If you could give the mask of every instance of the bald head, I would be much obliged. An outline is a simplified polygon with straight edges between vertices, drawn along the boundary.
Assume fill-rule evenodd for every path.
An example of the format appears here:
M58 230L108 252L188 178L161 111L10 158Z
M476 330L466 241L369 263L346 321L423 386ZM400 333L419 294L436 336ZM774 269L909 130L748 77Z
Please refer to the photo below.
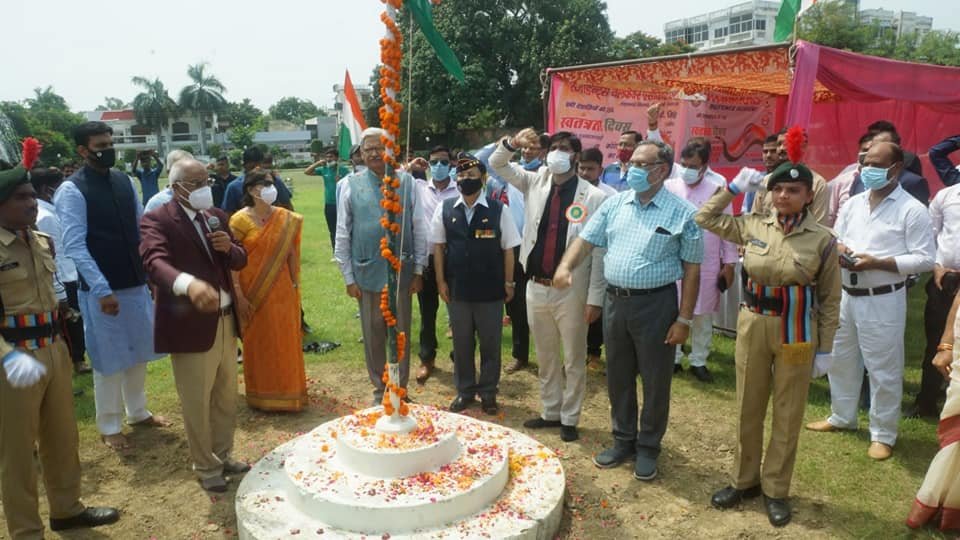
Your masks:
M171 183L188 183L197 183L201 180L207 180L208 176L206 170L206 165L195 159L191 157L187 158L182 158L175 162L170 171L169 178ZM191 186L185 186L190 188Z
M869 166L885 168L889 168L895 166L902 166L904 158L902 149L893 142L879 141L875 139L869 149L864 159L864 166ZM899 170L896 170L897 174L899 174Z

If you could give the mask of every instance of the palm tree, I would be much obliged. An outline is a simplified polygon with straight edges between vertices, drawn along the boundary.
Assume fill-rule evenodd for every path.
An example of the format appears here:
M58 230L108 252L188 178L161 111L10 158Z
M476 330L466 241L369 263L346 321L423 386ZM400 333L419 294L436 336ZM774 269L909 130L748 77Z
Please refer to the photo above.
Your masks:
M193 82L182 89L179 98L179 104L182 109L192 111L198 115L200 122L200 154L206 155L205 119L208 115L222 111L227 102L222 94L227 90L215 76L204 73L207 63L203 62L198 64L188 66L188 75Z
M168 124L171 117L177 111L177 104L169 95L164 85L158 78L151 81L143 77L136 76L131 79L132 83L145 90L136 95L132 103L137 122L141 124L156 130L157 134L157 146L158 154L163 155L163 150L161 141L164 126Z

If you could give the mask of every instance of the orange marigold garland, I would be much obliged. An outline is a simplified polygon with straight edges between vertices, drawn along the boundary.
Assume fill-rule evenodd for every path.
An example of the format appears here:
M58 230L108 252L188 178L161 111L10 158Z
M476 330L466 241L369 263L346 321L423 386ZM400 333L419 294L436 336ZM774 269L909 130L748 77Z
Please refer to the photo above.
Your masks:
M381 15L381 20L386 28L386 36L380 40L382 66L379 71L380 95L383 105L379 110L381 126L386 133L382 140L385 150L384 158L387 165L381 188L382 198L380 204L384 212L380 220L384 233L380 243L380 255L387 261L391 270L388 283L381 292L380 308L390 337L391 349L382 379L386 387L382 402L385 415L392 416L396 412L405 417L409 411L404 399L407 389L400 387L399 381L391 380L389 365L405 361L406 334L396 330L397 321L394 311L398 275L401 269L401 262L398 255L398 243L402 230L403 205L400 194L401 182L397 174L399 149L398 145L402 107L398 100L401 89L401 69L403 37L396 23L396 11L402 7L402 0L382 0L386 9ZM390 395L399 397L399 409L395 409Z

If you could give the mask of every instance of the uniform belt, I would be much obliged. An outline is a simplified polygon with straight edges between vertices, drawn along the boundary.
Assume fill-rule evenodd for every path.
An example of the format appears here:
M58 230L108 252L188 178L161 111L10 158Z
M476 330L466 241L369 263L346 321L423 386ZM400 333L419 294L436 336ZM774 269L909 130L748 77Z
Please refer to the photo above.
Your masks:
M552 279L535 276L531 276L529 279L535 283L549 287L552 287L553 284Z
M606 289L608 293L618 297L626 297L650 295L651 294L666 290L671 287L675 287L675 283L669 283L658 287L647 289L636 289L622 288L610 285Z
M743 302L750 310L757 312L772 312L778 315L782 314L783 310L783 303L782 299L778 297L758 296L747 290L744 290L743 298Z
M905 286L906 282L899 282L899 283L872 288L855 288L846 286L842 286L844 291L851 296L859 297L864 296L874 296L888 294L897 291Z
M44 324L37 326L10 328L0 328L0 334L6 342L17 344L37 340L51 339L59 335L61 330L59 324Z

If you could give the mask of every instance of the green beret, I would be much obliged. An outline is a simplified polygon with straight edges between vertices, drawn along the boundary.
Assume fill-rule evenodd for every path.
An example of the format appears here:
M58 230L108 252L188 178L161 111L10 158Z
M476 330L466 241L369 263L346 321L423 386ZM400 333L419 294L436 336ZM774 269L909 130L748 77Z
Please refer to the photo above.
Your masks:
M18 165L12 169L0 171L0 203L5 202L13 193L18 186L31 183L28 171L22 165Z
M771 191L774 185L781 182L802 182L806 184L808 188L812 189L813 185L813 173L804 164L797 164L787 161L782 164L770 173L767 188Z

